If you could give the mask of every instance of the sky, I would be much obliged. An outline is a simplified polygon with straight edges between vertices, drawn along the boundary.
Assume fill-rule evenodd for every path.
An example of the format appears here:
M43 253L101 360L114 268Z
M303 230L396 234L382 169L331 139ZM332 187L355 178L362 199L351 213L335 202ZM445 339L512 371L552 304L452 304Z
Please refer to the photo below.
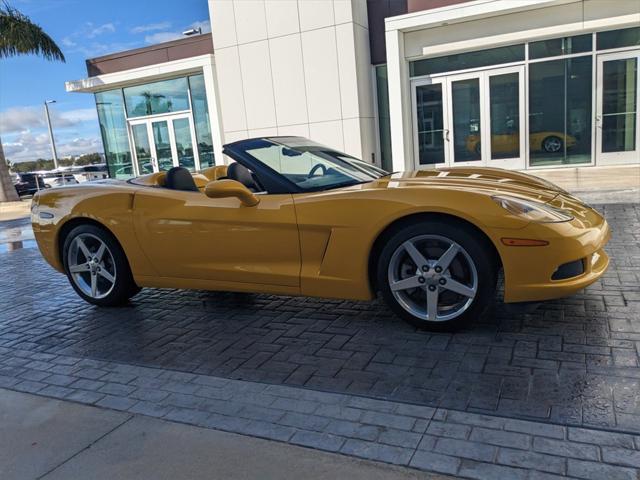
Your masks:
M42 27L56 42L66 56L66 63L50 62L34 56L26 56L0 59L0 134L6 158L13 162L25 161L52 157L43 104L44 100L57 100L49 107L59 157L103 151L93 95L88 93L66 93L65 81L87 78L85 59L180 38L183 30L199 26L206 32L210 31L207 0L9 0L9 3Z

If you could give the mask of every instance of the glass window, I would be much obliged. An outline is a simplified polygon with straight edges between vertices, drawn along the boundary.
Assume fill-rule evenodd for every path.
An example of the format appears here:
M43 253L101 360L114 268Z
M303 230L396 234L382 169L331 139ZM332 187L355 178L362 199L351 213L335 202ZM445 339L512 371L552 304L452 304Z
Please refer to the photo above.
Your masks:
M148 133L146 124L136 124L132 126L132 134L138 166L139 174L145 174L152 173L154 169L152 156Z
M637 81L637 58L628 58L603 62L602 139L602 152L611 152L634 151L636 147Z
M444 127L443 116L443 98L442 85L438 83L435 84L416 86L416 108L418 133L419 163L422 165L445 163Z
M192 109L195 126L200 163L202 169L215 165L212 138L206 92L203 74L195 75L189 77L189 84L191 92L191 97Z
M494 48L433 58L424 59L410 62L410 74L412 77L452 71L461 70L499 64L524 61L525 55L525 48L524 44Z
M123 89L128 117L137 117L165 113L187 110L189 109L189 103L187 81L186 77L177 79L167 80L130 87Z
M530 160L531 166L582 163L591 161L592 83L592 56L586 56L531 64L529 68L529 140Z
M390 121L389 106L388 83L387 69L386 65L375 66L376 77L378 125L379 129L381 164L384 170L391 171L392 167L391 146Z
M95 98L101 134L110 177L115 178L127 178L134 175L132 160L127 132L127 128L121 91L119 90L114 90L96 93Z
M157 157L156 159L157 165L159 170L170 170L173 166L173 156L171 148L171 143L167 121L152 122L152 127L155 149Z
M195 171L195 161L191 134L190 123L188 118L173 119L174 135L179 166L185 167L191 171Z
M529 58L533 59L556 56L587 52L592 50L592 34L586 34L577 36L551 39L529 43Z
M491 143L491 159L520 158L520 141L519 90L519 73L513 73L489 76Z
M609 49L640 45L640 27L633 27L630 28L597 33L596 40L597 50Z
M480 87L478 78L463 80L451 82L452 92L454 158L454 162L477 161L481 160L481 129L480 106Z

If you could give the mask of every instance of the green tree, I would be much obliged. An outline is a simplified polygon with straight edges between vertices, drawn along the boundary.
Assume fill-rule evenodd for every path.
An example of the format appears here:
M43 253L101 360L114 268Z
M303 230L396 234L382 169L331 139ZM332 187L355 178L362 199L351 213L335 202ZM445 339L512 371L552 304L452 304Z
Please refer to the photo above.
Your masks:
M4 1L0 8L0 59L21 55L35 54L49 60L65 61L63 53L50 36L45 33L40 26L34 23L27 17ZM20 200L13 185L0 140L0 202Z

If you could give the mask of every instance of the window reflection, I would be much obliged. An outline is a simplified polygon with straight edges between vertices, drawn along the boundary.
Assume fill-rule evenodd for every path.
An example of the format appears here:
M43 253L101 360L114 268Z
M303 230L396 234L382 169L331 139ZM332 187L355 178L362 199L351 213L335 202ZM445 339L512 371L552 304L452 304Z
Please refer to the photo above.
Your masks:
M418 132L419 154L419 163L422 165L444 163L445 159L444 143L443 108L443 101L442 88L441 84L433 84L431 85L424 85L416 87L416 104Z
M189 76L189 84L191 92L191 99L193 115L195 127L200 164L202 169L215 165L214 159L213 146L210 124L209 113L207 102L206 91L204 81L204 77L201 73L200 75Z
M124 108L120 89L96 93L95 98L100 128L106 160L111 178L127 178L133 175L132 157L130 150Z
M636 147L636 118L637 106L636 102L637 94L637 58L628 58L624 59L607 61L603 62L602 136L602 152L611 152L634 151Z
M480 107L480 87L478 78L452 82L453 127L454 139L454 161L458 162L467 161L476 161L481 160L481 130Z
M124 88L124 95L128 117L136 117L188 110L189 106L187 79L184 78L175 79L162 81Z
M569 164L590 162L591 156L592 86L592 56L587 56L530 64L529 69L529 137L530 163L535 166L544 165Z
M491 159L515 158L520 157L520 140L519 91L519 73L514 73L500 75L494 75L489 78L490 90L490 115L491 137Z

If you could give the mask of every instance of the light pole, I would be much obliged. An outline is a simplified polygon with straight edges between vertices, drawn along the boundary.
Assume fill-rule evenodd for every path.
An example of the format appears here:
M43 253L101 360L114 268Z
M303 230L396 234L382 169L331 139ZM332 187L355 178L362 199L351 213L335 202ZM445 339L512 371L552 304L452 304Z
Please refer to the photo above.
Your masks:
M53 132L50 117L48 105L52 103L56 103L56 100L46 100L44 103L46 117L52 150L54 166L54 170L58 168L58 161L57 154Z

